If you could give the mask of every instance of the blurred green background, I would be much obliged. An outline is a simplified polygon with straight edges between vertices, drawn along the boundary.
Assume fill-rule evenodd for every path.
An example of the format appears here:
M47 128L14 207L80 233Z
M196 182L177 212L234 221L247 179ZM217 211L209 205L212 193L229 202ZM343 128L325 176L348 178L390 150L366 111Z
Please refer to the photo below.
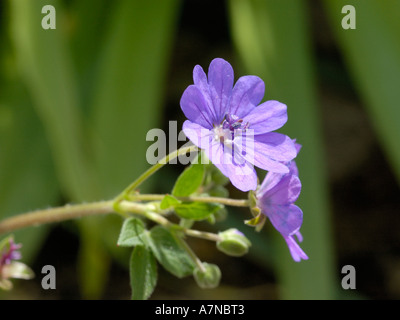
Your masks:
M219 264L223 275L221 286L213 290L200 290L191 278L178 281L160 268L160 278L153 299L400 299L400 198L399 194L400 170L400 89L400 2L396 0L309 0L231 0L227 1L173 0L8 0L0 0L0 217L4 218L29 210L112 198L148 167L145 155L150 142L146 141L146 131L158 127L168 131L168 121L178 120L178 129L185 120L178 104L181 94L192 81L192 68L198 63L206 70L212 58L221 57L233 64L236 79L245 74L259 75L266 83L266 100L276 99L288 105L289 120L282 130L304 146L297 160L303 187L298 203L304 213L302 247L311 259L298 263L293 262L281 236L268 224L260 234L242 224L249 216L248 210L230 210L228 221L214 226L218 231L235 225L253 241L249 256L241 259L221 256L213 245L200 240L190 242L200 259ZM33 281L14 281L16 288L0 297L6 299L129 299L130 293L127 265L129 252L115 246L121 222L119 217L109 216L25 229L15 233L16 240L23 243L23 260L31 265L37 276ZM168 193L183 167L170 164L144 185L142 191ZM57 269L57 290L41 290L41 267L48 263ZM356 268L356 290L341 289L342 267L348 263ZM356 10L356 30L342 29L342 7L352 4ZM51 4L56 10L56 30L43 30L41 23L45 16L42 7ZM246 196L230 187L231 197L240 198Z

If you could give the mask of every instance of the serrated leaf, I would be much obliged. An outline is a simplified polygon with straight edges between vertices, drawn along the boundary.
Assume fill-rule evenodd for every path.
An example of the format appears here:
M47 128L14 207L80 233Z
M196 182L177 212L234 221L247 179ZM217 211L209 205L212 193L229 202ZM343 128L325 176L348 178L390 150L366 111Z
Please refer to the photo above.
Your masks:
M134 249L131 256L130 263L130 282L132 290L132 300L144 300L148 299L153 292L157 282L157 267L156 260L152 252L142 245L137 245Z
M181 203L181 201L180 201L174 197L170 195L166 195L163 199L160 204L160 209L163 210L167 209L171 207L173 207Z
M177 215L182 218L196 220L202 220L208 217L216 212L222 208L222 206L218 204L207 203L197 202L191 203L184 203L177 205L174 209Z
M133 217L125 220L121 229L117 244L120 246L127 247L139 245L144 245L146 241L145 238L145 233L146 229L142 220Z
M172 191L172 195L179 197L184 197L189 196L195 192L201 185L203 180L204 174L204 165L200 164L193 164L185 169L182 173L178 178Z
M150 232L150 238L149 245L154 255L162 266L168 271L177 277L180 278L191 275L194 269L194 263L188 254L172 233L168 230L160 226L155 226Z

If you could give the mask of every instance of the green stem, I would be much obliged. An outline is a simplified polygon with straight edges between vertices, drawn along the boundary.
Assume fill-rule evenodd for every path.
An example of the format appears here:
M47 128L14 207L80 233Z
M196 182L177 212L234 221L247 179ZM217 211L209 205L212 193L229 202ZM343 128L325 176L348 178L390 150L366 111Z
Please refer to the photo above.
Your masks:
M189 196L191 197L175 197L179 200L186 202L199 202L214 203L218 203L230 206L243 207L248 207L250 202L246 199L235 199L216 197ZM128 196L128 199L132 201L136 201L140 200L145 201L162 201L165 195L157 194L136 194Z
M193 237L199 238L216 242L220 241L221 239L219 235L212 233L195 230L189 229L185 229L184 232L187 235Z
M166 227L171 227L176 225L170 221L159 214L151 211L148 211L153 208L147 208L148 210L143 212L143 205L132 202L126 201L122 201L120 204L120 208L123 212L142 213L146 218ZM181 229L185 234L189 236L217 242L221 240L217 234L190 229L186 228Z
M137 203L124 200L119 203L119 210L126 213L128 212L131 213L139 213L150 220L151 220L159 224L165 226L169 226L173 224L170 221L158 214L152 211L157 208L155 208L152 204L149 204L145 205Z
M68 205L61 207L29 212L8 218L0 221L0 234L11 232L20 229L31 226L37 226L43 224L59 222L82 217L96 215L114 213L114 201L103 201L93 203L73 205ZM126 217L128 213L140 214L148 219L166 227L170 227L176 225L159 214L152 211L156 208L151 206L153 204L143 204L123 200L119 206L119 213ZM212 233L189 229L185 228L181 230L188 236L200 238L212 241L219 241L220 239L218 235Z
M85 204L72 205L68 205L61 207L34 211L22 214L5 219L0 222L0 234L9 232L30 226L34 226L49 223L59 222L80 217L93 215L108 214L113 212L113 201L100 201L102 202L97 202ZM143 207L143 204L136 204Z
M190 247L181 237L177 236L175 238L181 245L185 250L196 265L201 271L201 272L205 273L206 271L206 270L202 262L201 261Z
M114 209L118 210L119 203L123 200L127 198L130 193L136 189L146 180L157 171L166 164L173 159L177 158L179 156L193 151L197 151L199 149L195 146L190 146L188 147L184 147L177 150L169 154L163 158L157 163L151 167L140 176L131 184L119 195L115 198L115 202Z

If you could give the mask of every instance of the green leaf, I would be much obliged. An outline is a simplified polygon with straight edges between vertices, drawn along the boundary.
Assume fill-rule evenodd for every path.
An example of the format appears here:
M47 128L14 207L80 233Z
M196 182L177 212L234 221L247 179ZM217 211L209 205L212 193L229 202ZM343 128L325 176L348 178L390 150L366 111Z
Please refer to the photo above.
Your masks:
M175 207L176 205L181 204L181 201L180 201L174 197L170 195L166 195L163 199L160 204L160 209L163 210L167 209L171 207Z
M142 220L133 217L125 220L121 229L117 244L120 246L126 247L140 245L144 245L146 241L145 238L145 233L146 229Z
M157 282L157 267L156 260L152 252L146 249L146 247L141 245L137 245L134 249L131 256L130 263L130 280L132 291L132 300L144 300L148 299L153 292Z
M168 271L177 277L180 278L191 275L194 269L194 263L187 252L182 246L177 238L168 230L160 226L155 226L150 232L150 248L161 265Z
M185 169L182 173L178 178L172 191L172 195L179 197L184 197L189 196L195 192L201 185L203 180L204 174L204 165L200 164L193 164Z
M208 203L196 202L191 203L183 203L175 206L175 210L176 214L182 218L196 220L202 220L206 218L215 213L223 207L219 204Z

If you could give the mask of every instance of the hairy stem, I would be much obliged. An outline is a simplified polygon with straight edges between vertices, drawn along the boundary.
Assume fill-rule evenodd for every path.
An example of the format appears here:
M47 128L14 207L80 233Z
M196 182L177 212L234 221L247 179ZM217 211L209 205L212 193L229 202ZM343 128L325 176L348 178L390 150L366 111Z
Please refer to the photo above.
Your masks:
M216 197L189 196L191 197L175 197L179 200L186 202L199 202L214 203L218 203L230 206L243 207L248 207L250 202L246 199L235 199ZM161 194L136 194L128 197L129 200L136 201L160 201L166 196Z
M188 254L192 260L201 271L201 272L205 273L206 271L206 270L200 259L197 256L191 248L186 242L185 240L178 236L175 236L176 240L178 241Z
M221 240L217 234L184 228L183 227L182 232L189 236L217 242ZM176 225L170 221L159 214L151 211L147 211L143 213L146 218L155 222L163 226L168 227ZM121 201L120 208L125 212L132 212L138 204L133 202L125 201Z
M100 202L97 202L85 204L71 205L60 207L34 211L22 214L5 219L0 222L0 234L31 226L35 226L48 223L59 222L85 216L108 214L113 212L113 201L104 201Z
M146 180L157 171L171 160L176 158L180 155L186 154L186 153L199 150L196 146L190 146L188 147L183 147L169 154L163 158L154 165L147 170L133 182L119 195L115 199L115 209L118 210L118 206L120 202L128 197L128 195L136 189Z
M217 242L221 240L221 238L219 235L212 233L195 230L189 229L184 229L184 233L189 236L203 239Z

